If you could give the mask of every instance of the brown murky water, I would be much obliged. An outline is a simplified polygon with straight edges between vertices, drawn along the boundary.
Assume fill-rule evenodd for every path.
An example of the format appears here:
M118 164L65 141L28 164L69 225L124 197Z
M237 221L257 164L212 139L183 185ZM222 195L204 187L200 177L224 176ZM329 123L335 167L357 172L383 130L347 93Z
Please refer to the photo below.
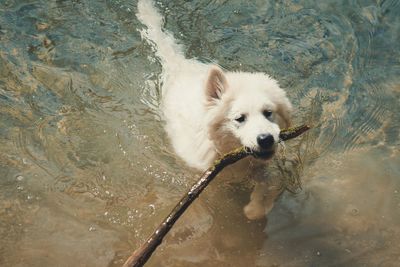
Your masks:
M228 69L265 71L275 77L286 89L295 106L294 121L313 123L316 127L302 138L287 143L287 155L278 157L268 168L270 176L301 182L302 188L294 193L285 192L265 221L250 222L241 214L251 186L248 181L217 179L185 214L149 262L147 266L398 266L400 261L400 160L399 154L400 98L400 2L391 0L361 1L313 1L309 0L277 1L177 1L159 1L158 6L166 19L166 26L185 47L187 57L196 57L204 61L214 60ZM0 266L120 266L134 248L143 242L199 175L174 155L163 130L163 119L159 108L161 67L150 46L141 39L137 30L143 28L135 18L136 2L123 0L105 1L75 0L68 1L4 0L0 4Z

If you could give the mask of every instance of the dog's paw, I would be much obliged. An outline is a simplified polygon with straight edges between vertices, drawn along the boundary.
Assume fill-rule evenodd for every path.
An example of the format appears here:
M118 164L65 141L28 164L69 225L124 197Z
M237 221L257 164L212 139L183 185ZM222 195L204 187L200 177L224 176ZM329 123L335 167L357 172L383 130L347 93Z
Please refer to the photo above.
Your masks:
M264 205L261 203L255 201L251 201L248 205L245 206L243 210L246 217L250 220L256 220L264 218L266 214L266 211Z

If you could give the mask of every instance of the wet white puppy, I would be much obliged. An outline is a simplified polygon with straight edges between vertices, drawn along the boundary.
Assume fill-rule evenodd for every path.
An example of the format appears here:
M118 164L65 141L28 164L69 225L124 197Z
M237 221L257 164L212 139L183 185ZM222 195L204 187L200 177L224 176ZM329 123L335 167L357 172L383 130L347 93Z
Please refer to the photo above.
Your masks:
M166 122L166 129L176 153L192 167L202 170L208 168L217 157L242 145L258 152L261 158L268 159L274 154L279 137L280 128L289 126L291 105L284 92L279 86L277 82L264 73L224 72L220 67L185 58L181 48L174 40L172 35L162 30L162 18L150 0L139 0L137 17L148 28L142 31L142 36L154 45L156 55L160 58L163 68L162 107ZM265 207L265 195L268 185L262 182L255 189L251 196L251 202L245 208L245 214L250 219L256 219L264 216L271 207L270 203ZM253 166L259 171L260 164L265 164L265 160Z

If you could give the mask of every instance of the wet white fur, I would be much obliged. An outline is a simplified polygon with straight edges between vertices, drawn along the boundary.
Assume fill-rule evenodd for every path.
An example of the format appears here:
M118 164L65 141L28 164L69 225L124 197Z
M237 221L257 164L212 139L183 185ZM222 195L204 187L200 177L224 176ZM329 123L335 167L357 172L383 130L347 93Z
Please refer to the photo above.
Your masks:
M218 116L223 116L227 119L223 126L229 131L244 145L258 150L256 138L260 134L272 134L277 141L280 129L277 123L266 119L262 113L265 109L277 112L278 106L284 106L284 113L290 112L291 106L284 91L279 87L277 82L265 74L261 73L224 72L225 77L228 85L225 91L219 94L220 99L215 99L210 103L205 88L210 71L215 65L202 63L196 60L184 58L182 49L175 41L171 34L162 30L163 19L149 0L139 0L137 17L148 28L141 31L143 37L153 44L156 55L160 58L163 68L162 107L166 123L166 129L176 153L192 167L202 170L208 168L218 155L218 150L209 134L210 123ZM247 119L243 124L234 120L244 113ZM228 109L224 108L228 100L230 104Z

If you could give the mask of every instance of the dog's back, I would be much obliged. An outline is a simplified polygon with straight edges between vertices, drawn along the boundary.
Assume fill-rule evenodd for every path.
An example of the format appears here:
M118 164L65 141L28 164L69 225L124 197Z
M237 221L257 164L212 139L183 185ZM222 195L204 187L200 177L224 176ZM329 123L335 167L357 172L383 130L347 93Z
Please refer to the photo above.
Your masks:
M163 83L162 94L162 108L166 123L166 130L170 137L173 146L177 154L184 159L192 167L199 169L203 169L207 168L216 155L212 144L207 135L207 128L204 115L206 114L204 85L210 66L194 60L186 59L183 54L181 46L176 42L171 34L162 30L163 21L162 17L155 8L151 0L139 0L137 17L148 28L141 31L142 36L150 42L154 47L156 56L160 59L163 68L162 79Z

